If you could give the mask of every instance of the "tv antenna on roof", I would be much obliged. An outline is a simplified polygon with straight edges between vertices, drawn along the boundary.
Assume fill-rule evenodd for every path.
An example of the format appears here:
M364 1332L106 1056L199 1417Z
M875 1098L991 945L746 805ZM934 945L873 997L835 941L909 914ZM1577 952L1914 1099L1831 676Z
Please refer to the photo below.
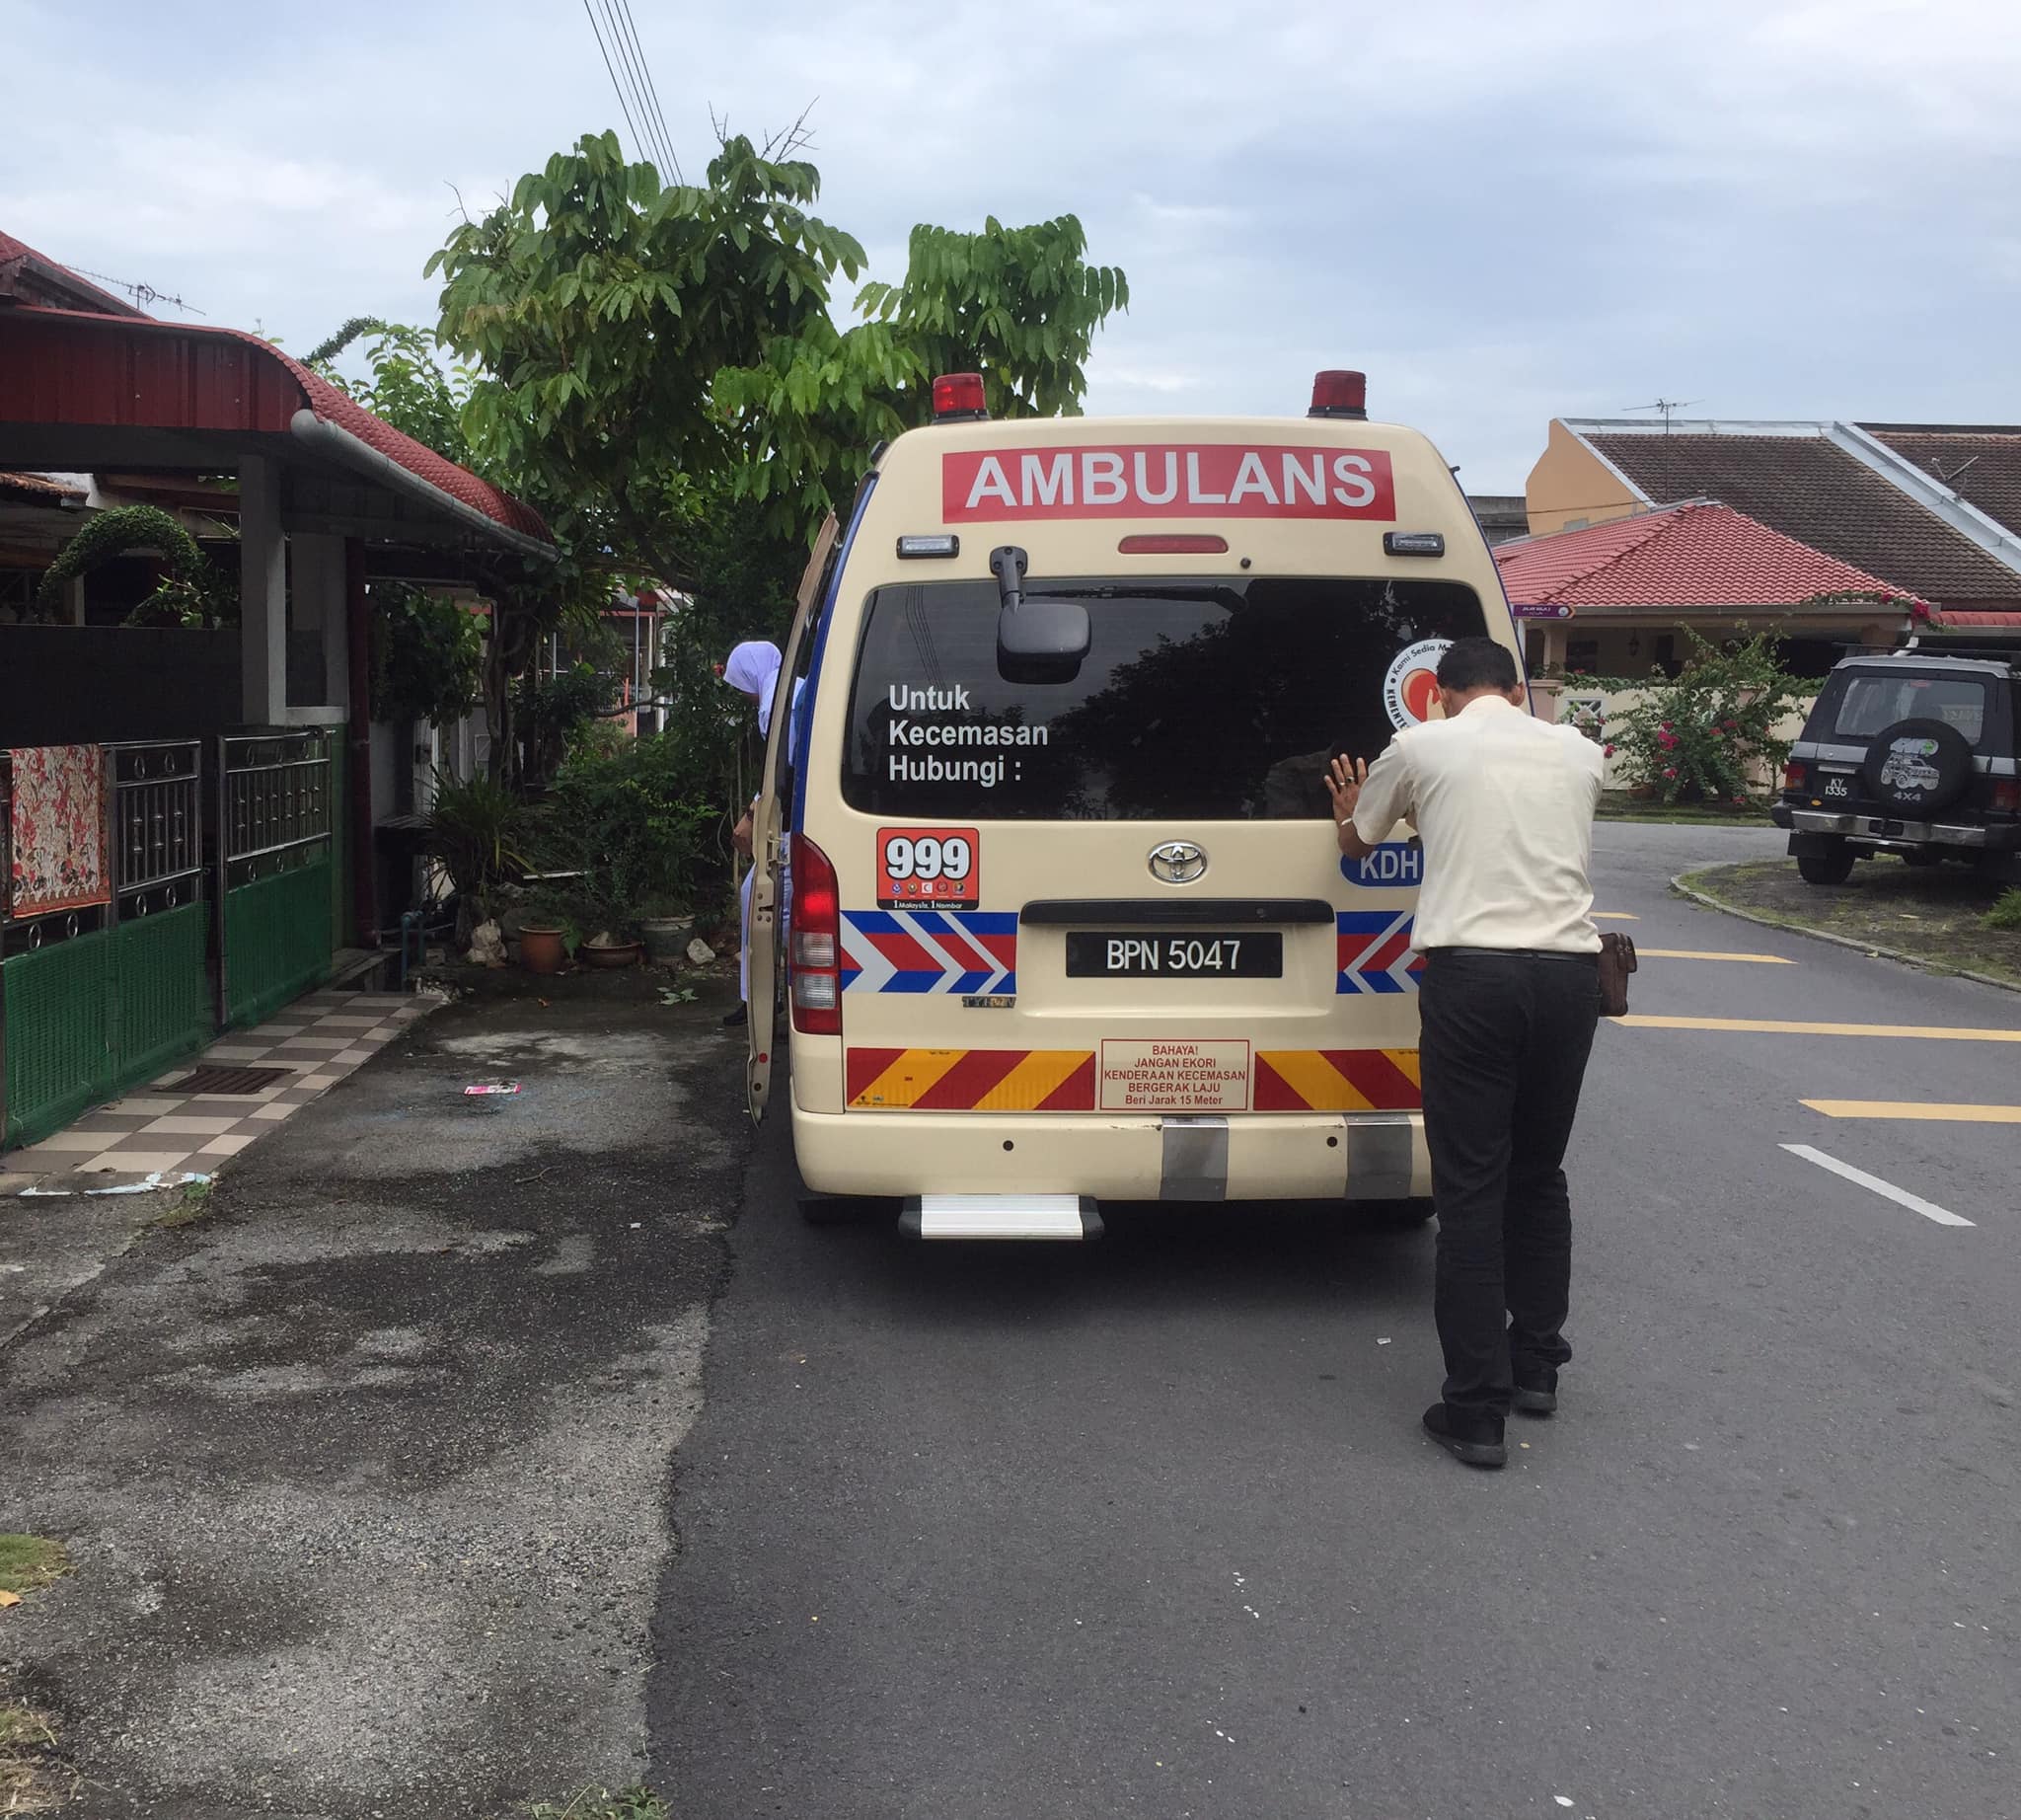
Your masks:
M1703 402L1702 400L1683 401L1665 399L1659 396L1653 403L1623 408L1624 412L1656 412L1662 415L1666 435L1670 430L1673 415L1682 410Z

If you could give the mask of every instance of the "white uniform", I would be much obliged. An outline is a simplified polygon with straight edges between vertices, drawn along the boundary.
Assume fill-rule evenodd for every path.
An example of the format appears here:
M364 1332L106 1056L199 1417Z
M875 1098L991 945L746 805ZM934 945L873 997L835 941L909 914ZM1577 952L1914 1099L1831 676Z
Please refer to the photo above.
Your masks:
M1601 748L1574 728L1534 719L1502 698L1488 694L1472 701L1453 720L1427 722L1397 733L1371 769L1354 816L1356 832L1372 846L1383 842L1397 821L1408 819L1420 832L1427 858L1411 945L1418 950L1464 948L1597 953L1601 945L1591 914L1592 825L1605 764Z

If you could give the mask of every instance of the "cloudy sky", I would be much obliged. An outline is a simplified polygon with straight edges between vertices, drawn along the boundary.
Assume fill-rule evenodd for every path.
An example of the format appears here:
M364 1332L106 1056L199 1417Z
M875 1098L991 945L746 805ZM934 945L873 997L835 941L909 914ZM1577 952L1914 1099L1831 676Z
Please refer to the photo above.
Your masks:
M2021 421L2021 29L2011 0L1640 5L1620 0L1218 0L774 1L763 7L631 0L676 151L692 175L709 158L711 110L755 134L811 108L825 214L864 242L877 276L899 277L908 227L1080 213L1097 259L1126 267L1135 301L1095 346L1088 408L1101 413L1299 412L1316 367L1364 366L1375 411L1430 429L1471 492L1519 491L1552 415L1610 415L1660 397L1704 402L1688 415ZM0 0L8 119L0 144L0 226L59 261L181 296L209 322L262 329L300 350L355 313L432 323L434 294L419 270L452 222L456 189L477 208L582 131L625 125L582 0L351 0L344 5Z

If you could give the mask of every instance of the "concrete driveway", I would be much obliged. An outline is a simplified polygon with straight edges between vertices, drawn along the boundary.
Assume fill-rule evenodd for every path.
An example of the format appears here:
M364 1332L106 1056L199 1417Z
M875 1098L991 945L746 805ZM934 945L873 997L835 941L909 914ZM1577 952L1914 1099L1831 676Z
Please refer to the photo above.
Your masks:
M700 1361L745 1146L735 1046L718 1031L716 1008L663 1008L647 975L556 981L551 1001L487 995L437 1015L227 1172L200 1223L147 1234L0 1352L8 1426L0 1527L65 1538L77 1571L0 1619L0 1654L29 1662L87 1782L74 1812L116 1817L446 1820L642 1779L652 1602L671 1544L669 1469L700 1404ZM120 1220L117 1206L10 1202L37 1219ZM516 1097L466 1098L467 1083L516 1078Z

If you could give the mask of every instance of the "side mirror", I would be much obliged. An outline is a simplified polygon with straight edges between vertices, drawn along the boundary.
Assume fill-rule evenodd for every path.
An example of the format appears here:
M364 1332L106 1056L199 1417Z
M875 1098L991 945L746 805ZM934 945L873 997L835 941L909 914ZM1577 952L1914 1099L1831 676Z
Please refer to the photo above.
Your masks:
M1091 623L1086 608L1076 600L1024 595L1021 583L1029 563L1025 552L1019 547L1006 546L991 552L991 567L999 581L1001 605L998 627L998 668L1006 680L1015 682L1071 681L1091 646Z

